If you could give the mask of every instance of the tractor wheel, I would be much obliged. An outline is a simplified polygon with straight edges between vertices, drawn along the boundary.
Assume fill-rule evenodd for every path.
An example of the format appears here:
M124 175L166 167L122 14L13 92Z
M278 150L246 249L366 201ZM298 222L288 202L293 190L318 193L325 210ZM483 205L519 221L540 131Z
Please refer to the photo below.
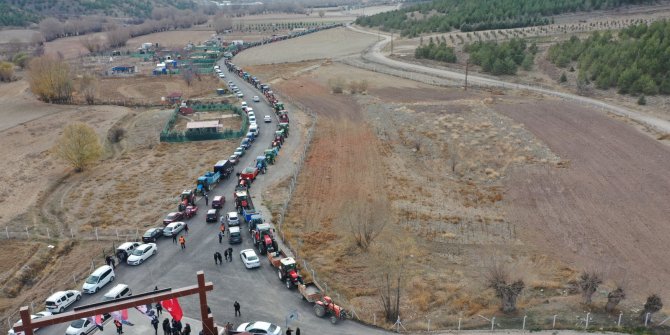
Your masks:
M325 310L324 306L317 304L315 304L314 307L314 311L316 316L321 317L323 317L325 314Z
M283 281L284 278L282 274L281 270L278 270L278 276L280 281Z
M336 316L335 317L334 315L330 317L330 320L331 324L336 324L338 320Z
M290 279L287 278L285 282L286 287L287 289L291 289L293 286L293 285Z

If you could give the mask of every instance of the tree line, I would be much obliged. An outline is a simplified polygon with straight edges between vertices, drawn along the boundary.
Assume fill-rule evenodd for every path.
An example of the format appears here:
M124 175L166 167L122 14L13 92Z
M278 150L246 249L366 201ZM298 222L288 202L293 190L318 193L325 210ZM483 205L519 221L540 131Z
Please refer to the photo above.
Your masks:
M420 59L428 59L440 61L450 63L455 63L457 60L457 58L453 47L448 47L445 39L441 40L437 39L437 43L430 37L429 43L425 45L421 45L415 49L415 58Z
M576 62L578 67L578 84L583 85L593 83L597 89L617 88L620 94L642 94L646 95L665 94L670 94L670 21L664 20L649 24L643 23L620 30L616 37L612 32L594 32L587 38L582 40L575 36L566 41L551 46L548 52L548 60L560 67L565 68Z
M525 40L516 38L500 43L492 41L479 41L465 46L464 51L468 52L470 56L469 61L470 63L481 66L483 72L490 73L494 75L515 75L519 66L526 70L530 70L534 62L534 56L538 49L535 43L528 46Z
M378 27L384 31L399 30L403 36L414 37L422 33L439 32L448 32L455 28L464 31L473 31L495 29L505 29L530 26L545 25L552 21L547 16L570 12L615 8L626 5L652 3L654 0L565 0L561 1L541 0L470 0L466 1L458 0L435 0L430 2L414 5L401 9L369 16L360 17L356 20L357 24L370 27Z

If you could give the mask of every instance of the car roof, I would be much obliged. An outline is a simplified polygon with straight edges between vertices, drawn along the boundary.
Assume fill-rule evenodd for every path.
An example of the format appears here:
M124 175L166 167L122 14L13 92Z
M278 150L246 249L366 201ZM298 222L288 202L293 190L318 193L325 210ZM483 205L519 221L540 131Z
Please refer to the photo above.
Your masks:
M253 328L267 330L271 325L271 323L262 321L255 321L249 324L251 325L248 326L253 326Z
M251 254L255 255L255 253L253 249L245 249L240 252L246 254Z
M209 209L207 212L207 214L211 214L216 213L216 209Z
M143 250L151 247L153 246L149 243L145 244L143 244L138 247L138 249L142 249Z
M131 246L137 243L138 242L125 242L123 243L116 248L118 249L126 249Z
M240 232L240 228L238 227L229 227L229 232L233 233L234 232Z
M183 225L183 222L176 221L174 222L173 222L167 225L167 227L172 227L172 228L178 225Z
M227 212L228 216L238 216L238 213L236 212L228 212L228 214Z

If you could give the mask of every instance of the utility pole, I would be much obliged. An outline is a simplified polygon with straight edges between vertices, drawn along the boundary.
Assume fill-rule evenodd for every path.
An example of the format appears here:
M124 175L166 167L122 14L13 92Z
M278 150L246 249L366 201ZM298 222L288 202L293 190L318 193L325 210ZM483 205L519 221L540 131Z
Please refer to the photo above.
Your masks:
M466 65L465 80L465 91L467 91L468 84L467 79L468 79L469 63L469 57L466 61Z

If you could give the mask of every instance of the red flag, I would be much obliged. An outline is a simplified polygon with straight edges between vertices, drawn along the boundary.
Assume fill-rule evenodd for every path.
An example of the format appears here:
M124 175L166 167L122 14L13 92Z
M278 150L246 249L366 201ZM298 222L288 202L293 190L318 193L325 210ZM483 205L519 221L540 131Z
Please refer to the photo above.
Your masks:
M161 301L161 305L162 305L164 309L168 311L174 320L175 318L176 322L181 320L183 316L183 312L181 308L177 298L174 298L163 301Z

